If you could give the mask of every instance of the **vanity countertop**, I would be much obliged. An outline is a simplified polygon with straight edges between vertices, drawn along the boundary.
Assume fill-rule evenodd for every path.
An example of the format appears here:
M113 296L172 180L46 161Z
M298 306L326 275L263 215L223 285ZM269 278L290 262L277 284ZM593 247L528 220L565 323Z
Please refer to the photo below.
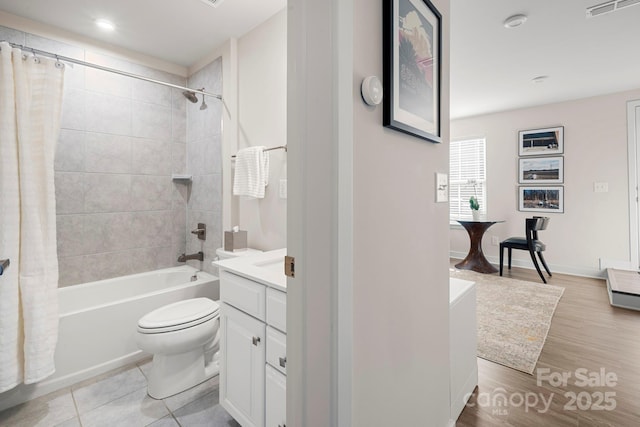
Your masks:
M259 253L254 255L250 255L218 261L211 262L213 265L230 272L279 290L286 292L286 277L284 273L284 258L287 252L286 248Z

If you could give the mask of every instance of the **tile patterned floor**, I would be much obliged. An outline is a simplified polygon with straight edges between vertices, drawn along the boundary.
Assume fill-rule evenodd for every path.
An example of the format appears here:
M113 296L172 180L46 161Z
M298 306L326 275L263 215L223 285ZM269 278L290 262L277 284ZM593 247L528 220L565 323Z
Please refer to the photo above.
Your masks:
M116 370L69 387L7 410L0 412L0 426L25 427L140 427L146 426L157 427L239 427L238 423L218 404L218 377L213 378L197 386L176 395L160 400L151 399L146 393L147 377L151 364L149 360L144 362Z

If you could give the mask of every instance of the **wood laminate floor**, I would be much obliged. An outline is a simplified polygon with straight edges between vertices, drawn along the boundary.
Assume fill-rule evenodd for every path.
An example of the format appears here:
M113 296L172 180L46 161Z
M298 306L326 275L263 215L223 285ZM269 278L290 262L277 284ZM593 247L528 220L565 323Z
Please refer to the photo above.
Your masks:
M547 339L533 376L478 358L479 374L479 385L457 422L457 427L486 426L547 426L551 427L574 426L600 426L633 427L640 426L640 312L610 306L604 280L555 274L547 283L564 287L565 291L555 312ZM514 268L510 272L504 268L506 277L542 283L535 270Z

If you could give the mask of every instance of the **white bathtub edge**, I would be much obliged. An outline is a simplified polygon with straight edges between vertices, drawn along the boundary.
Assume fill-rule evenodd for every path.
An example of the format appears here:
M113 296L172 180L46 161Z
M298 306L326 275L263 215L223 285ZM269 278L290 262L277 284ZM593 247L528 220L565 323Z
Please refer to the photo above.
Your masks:
M142 360L151 356L143 351L139 350L127 355L81 371L75 372L66 376L29 385L22 384L13 389L1 394L0 395L0 411L1 411L62 389L112 370L126 366ZM5 394L8 396L1 396Z

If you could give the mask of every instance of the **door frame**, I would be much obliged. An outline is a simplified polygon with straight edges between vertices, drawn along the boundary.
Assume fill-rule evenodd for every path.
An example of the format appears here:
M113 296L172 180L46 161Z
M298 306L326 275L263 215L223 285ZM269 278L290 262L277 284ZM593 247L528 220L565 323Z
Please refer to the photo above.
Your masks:
M640 100L627 101L628 148L629 208L629 231L630 253L630 265L631 269L636 270L640 268L640 225L639 188L640 184L639 179L640 153L640 136L637 131L640 126L640 124L637 120L636 110L640 108Z
M297 426L350 426L352 417L352 367L353 211L353 109L355 94L353 79L353 0L331 0L323 2L312 0L289 0L287 16L287 142L288 150L287 253L295 258L295 278L287 278L287 424Z

